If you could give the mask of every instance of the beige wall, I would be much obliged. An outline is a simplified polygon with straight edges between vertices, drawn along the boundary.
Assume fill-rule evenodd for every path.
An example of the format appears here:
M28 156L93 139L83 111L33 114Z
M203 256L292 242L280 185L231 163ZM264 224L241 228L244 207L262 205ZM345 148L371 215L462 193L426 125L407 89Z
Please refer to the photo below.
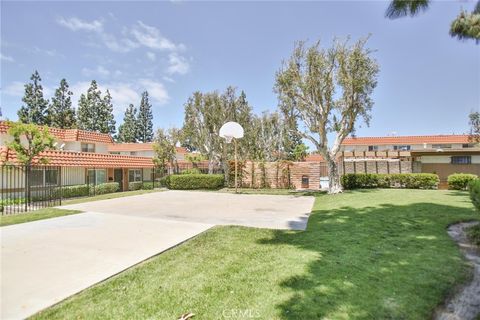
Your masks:
M424 156L420 157L421 164L422 163L429 164L450 164L451 162L451 155L433 155L431 156ZM472 154L471 159L472 164L480 164L480 155L473 155Z

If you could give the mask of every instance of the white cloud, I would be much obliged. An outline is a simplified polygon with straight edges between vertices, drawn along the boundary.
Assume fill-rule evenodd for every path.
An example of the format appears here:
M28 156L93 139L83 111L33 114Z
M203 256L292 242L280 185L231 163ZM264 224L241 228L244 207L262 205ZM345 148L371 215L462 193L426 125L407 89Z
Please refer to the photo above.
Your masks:
M24 86L25 84L21 82L17 81L15 81L6 86L1 90L4 94L12 96L23 96L25 88Z
M149 79L141 79L139 82L154 100L161 105L166 103L168 102L170 98L166 89L162 83Z
M43 54L52 57L56 57L56 56L64 58L64 56L56 51L55 49L50 50L46 49L42 49L36 46L34 46L33 49L33 53L36 54Z
M131 83L123 82L97 83L98 87L103 95L106 91L108 89L112 97L112 102L114 106L114 112L117 116L123 114L125 108L131 103L138 105L141 98L140 93L147 90L154 103L160 105L164 104L170 99L167 91L163 84L151 79L141 79ZM90 82L86 81L82 81L71 86L71 90L74 94L72 98L73 103L76 107L82 93L85 94L90 86Z
M57 19L57 23L73 31L81 31L98 32L102 32L103 30L103 22L98 20L94 20L90 22L74 17L68 18L60 17Z
M176 44L167 38L161 35L159 30L157 28L147 25L141 21L138 21L131 29L130 33L138 43L146 47L153 49L173 51L180 50L184 50L185 46L182 44Z
M175 80L170 77L167 76L163 76L162 78L163 80L171 83L175 83Z
M183 56L179 55L176 53L170 53L169 56L169 65L167 69L168 74L173 74L177 73L182 75L188 73L190 66L188 62Z
M84 76L89 77L98 77L96 76L102 77L104 78L109 76L111 72L102 66L97 66L95 69L83 68L82 71L81 71Z
M155 61L156 59L156 54L152 52L147 52L146 54L147 58L151 61Z
M14 62L14 60L11 56L7 56L0 53L0 60L3 61L10 62Z

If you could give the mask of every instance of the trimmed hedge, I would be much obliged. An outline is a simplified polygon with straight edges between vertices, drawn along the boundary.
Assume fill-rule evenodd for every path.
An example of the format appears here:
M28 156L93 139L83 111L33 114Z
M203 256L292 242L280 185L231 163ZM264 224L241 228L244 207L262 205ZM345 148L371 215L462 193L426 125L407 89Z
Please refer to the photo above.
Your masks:
M100 184L95 186L95 194L98 195L111 193L116 192L119 190L119 183L117 182L108 182L110 183L106 183Z
M437 189L439 182L439 178L437 174L423 173L386 174L371 174L360 173L356 174L344 174L341 179L344 189L371 188L396 188L419 189Z
M165 182L169 189L180 190L207 189L218 189L224 187L224 175L220 174L180 174L178 175L171 175L166 177Z
M85 185L75 185L62 187L62 190L63 198L70 198L75 197L88 196L89 194L89 189L88 185L84 184ZM60 191L60 189L57 190Z
M152 190L153 188L153 182L149 181L144 181L143 184L140 180L139 182L130 182L128 185L128 189L129 191L140 190Z
M449 189L454 190L467 190L469 183L474 180L478 178L478 176L474 174L455 173L448 176L447 180L448 186Z
M142 189L142 182L140 181L138 182L129 182L128 186L128 190L131 191L138 190Z
M479 211L480 211L480 179L475 179L469 183L468 187L470 195L470 197L475 208Z
M169 175L167 176L165 176L159 179L159 183L160 187L164 188L168 187L168 185L170 180Z

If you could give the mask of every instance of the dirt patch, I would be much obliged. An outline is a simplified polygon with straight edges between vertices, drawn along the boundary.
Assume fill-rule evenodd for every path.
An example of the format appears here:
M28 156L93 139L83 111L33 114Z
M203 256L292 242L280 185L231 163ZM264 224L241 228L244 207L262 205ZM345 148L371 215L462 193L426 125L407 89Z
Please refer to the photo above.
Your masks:
M448 228L448 234L456 241L465 257L472 265L474 272L471 282L466 285L453 296L446 301L444 306L438 309L434 317L437 320L472 320L477 318L480 314L480 251L479 247L472 244L467 237L466 233L466 229L479 223L480 222L470 222L466 223L460 223L453 225Z

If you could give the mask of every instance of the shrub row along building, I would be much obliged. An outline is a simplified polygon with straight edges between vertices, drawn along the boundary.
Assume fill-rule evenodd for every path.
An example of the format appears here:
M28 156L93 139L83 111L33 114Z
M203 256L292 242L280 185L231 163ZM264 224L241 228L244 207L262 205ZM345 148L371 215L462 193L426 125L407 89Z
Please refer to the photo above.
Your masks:
M127 190L130 182L149 181L154 180L153 143L115 143L110 135L75 129L65 129L49 128L50 133L55 137L57 149L44 152L40 155L49 159L50 170L33 171L30 184L39 186L57 184L61 181L64 186L91 183L99 184L107 182L118 182L121 190ZM469 139L469 135L433 135L423 136L356 137L344 139L339 157L341 173L435 173L439 175L442 186L446 185L446 178L453 173L471 173L480 175L480 147ZM297 189L319 189L327 186L326 167L320 155L313 154L306 157L306 161L289 163L286 169L284 164L268 163L262 164L246 161L242 177L242 185L253 187L279 187L292 186ZM11 164L18 164L15 153L5 146L12 139L8 134L8 126L6 122L0 122L0 165ZM192 166L185 158L187 151L183 148L176 148L176 155L178 166L185 168ZM33 164L39 165L37 158ZM200 167L207 165L200 162ZM62 168L60 173L56 167Z

